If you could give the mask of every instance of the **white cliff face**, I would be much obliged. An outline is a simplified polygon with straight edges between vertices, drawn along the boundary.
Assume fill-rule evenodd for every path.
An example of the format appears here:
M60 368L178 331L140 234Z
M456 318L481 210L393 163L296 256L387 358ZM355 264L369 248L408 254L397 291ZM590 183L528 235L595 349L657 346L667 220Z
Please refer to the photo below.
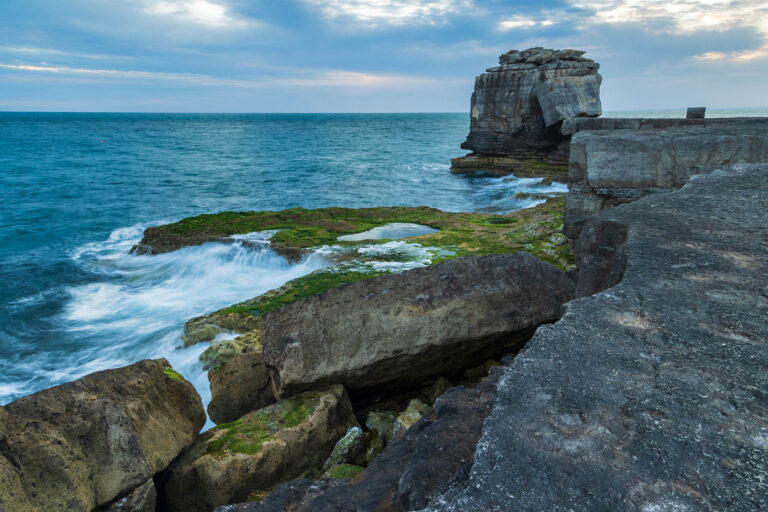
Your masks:
M602 113L599 92L601 77L598 72L599 64L582 56L584 52L573 50L556 50L534 48L524 51L513 50L502 55L499 66L491 68L476 78L475 89L472 98L470 134L462 147L480 154L510 156L518 158L536 158L555 161L567 161L568 143L559 130L560 121L575 117L595 117Z

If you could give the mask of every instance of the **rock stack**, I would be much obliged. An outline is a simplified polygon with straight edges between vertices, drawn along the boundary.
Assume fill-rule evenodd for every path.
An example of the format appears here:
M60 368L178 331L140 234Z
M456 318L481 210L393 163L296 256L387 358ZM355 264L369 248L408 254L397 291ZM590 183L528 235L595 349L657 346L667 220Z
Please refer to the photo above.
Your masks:
M522 51L512 50L500 56L499 66L490 68L477 77L471 102L470 133L461 148L473 151L472 155L453 160L453 172L483 171L523 173L546 170L551 167L553 171L566 169L568 160L568 138L562 135L560 128L563 120L578 117L596 117L602 113L599 91L602 78L598 72L599 64L583 56L585 52L574 50L555 50L538 47Z

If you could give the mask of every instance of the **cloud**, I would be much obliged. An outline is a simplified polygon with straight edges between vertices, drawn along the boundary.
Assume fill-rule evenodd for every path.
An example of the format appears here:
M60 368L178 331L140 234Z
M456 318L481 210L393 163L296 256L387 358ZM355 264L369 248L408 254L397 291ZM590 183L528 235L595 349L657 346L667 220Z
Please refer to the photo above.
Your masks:
M441 23L449 16L471 12L475 6L472 0L301 0L306 3L320 9L324 16L330 19L351 18L361 25L370 28L374 28L384 25L394 26L415 25L432 25Z
M25 55L36 55L41 56L46 55L50 56L73 57L85 59L109 59L124 58L124 57L108 54L93 53L77 52L46 48L10 46L0 46L0 53L18 54Z
M768 5L762 0L584 0L574 0L572 6L594 13L587 20L593 24L632 24L639 23L644 24L654 31L682 34L704 31L724 31L740 27L748 27L756 29L768 37Z
M240 28L248 25L250 21L233 16L226 6L207 0L145 0L144 12L152 15L174 17L183 21L214 28Z
M0 69L22 72L69 76L151 82L172 82L180 85L199 86L220 86L241 88L290 87L320 87L357 89L362 88L389 88L409 87L419 84L423 85L436 83L435 79L402 75L378 74L339 70L307 70L297 73L304 76L271 77L247 80L216 77L202 74L186 73L172 73L145 71L82 68L28 64L14 64L0 63ZM445 80L439 82L444 84Z
M553 25L557 23L557 21L550 19L537 20L526 16L514 16L505 20L501 21L497 24L498 29L505 32L516 29L526 29L533 28L537 26L545 27Z

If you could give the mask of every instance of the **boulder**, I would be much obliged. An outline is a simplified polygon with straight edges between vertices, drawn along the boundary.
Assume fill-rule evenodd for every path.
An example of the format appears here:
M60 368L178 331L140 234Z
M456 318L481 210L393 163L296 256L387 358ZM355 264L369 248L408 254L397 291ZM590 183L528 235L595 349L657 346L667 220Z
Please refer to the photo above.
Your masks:
M336 385L321 390L304 393L248 414L234 422L220 425L202 434L191 449L180 457L157 478L161 503L171 512L209 512L218 506L248 500L262 495L281 482L308 474L315 476L320 475L322 463L328 458L337 442L356 422L348 396L342 386Z
M758 119L702 121L675 120L685 124L661 129L640 120L629 120L616 126L631 126L628 121L638 121L640 126L651 126L644 129L607 129L579 131L572 136L569 169L569 179L573 185L566 199L564 234L575 239L588 216L600 211L633 201L646 196L681 188L691 176L729 167L734 164L768 162L768 119Z
M98 372L69 383L43 390L10 403L4 408L0 425L0 506L3 512L50 510L87 511L110 503L144 484L193 443L205 420L201 399L190 383L172 369L166 359L143 361L123 368Z
M270 368L278 396L287 396L324 384L341 383L352 391L411 386L473 366L518 348L540 324L554 321L559 317L561 305L572 298L575 284L554 266L521 252L513 254L459 257L433 266L349 284L283 307L268 314L262 320L262 337L265 364Z
M602 212L590 219L582 232L584 248L614 244L587 264L621 278L598 282L593 271L586 278L593 289L611 286L602 292L570 302L560 322L540 328L521 353L502 371L492 409L474 452L468 480L453 482L445 492L433 498L427 510L445 512L476 512L492 510L548 511L761 510L768 508L768 371L768 287L765 276L768 272L768 165L744 165L691 178L684 188Z
M212 397L207 409L210 419L215 423L220 424L234 421L251 411L265 407L275 402L268 370L264 365L264 360L261 352L250 352L237 355L230 359L225 361L218 367L210 370L208 375Z

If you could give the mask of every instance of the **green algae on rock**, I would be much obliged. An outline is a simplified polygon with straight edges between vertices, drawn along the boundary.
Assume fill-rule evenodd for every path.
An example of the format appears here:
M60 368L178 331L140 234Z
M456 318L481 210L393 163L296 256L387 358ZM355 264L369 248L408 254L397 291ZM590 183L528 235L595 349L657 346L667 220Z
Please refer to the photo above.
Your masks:
M217 341L200 356L206 368L212 368L239 353L261 350L259 335L260 318L265 314L297 301L346 284L432 264L459 256L473 254L482 255L526 251L565 270L573 268L574 262L570 244L561 233L563 220L564 198L553 198L535 207L502 215L482 213L451 213L424 207L413 208L401 207L359 209L331 208L316 210L291 209L280 212L246 212L236 215L232 212L202 216L147 230L145 237L147 244L154 240L165 248L177 243L176 247L196 243L197 235L190 238L189 233L214 233L217 239L237 233L272 229L272 249L304 249L314 246L336 264L288 282L282 286L254 298L189 321L185 327L184 345L213 340L225 330L242 335L232 340ZM383 240L361 242L338 242L337 237L343 233L357 233L392 222L412 222L436 228L437 232L397 241Z
M336 385L302 394L250 413L235 421L220 425L202 434L189 451L180 456L157 479L162 498L171 512L207 512L220 505L248 500L251 496L268 491L281 482L298 477L318 477L322 472L320 468L338 442L352 426L357 424L346 392L342 386Z
M338 479L350 479L354 478L365 469L365 467L348 464L340 464L332 467L322 475L324 477Z

